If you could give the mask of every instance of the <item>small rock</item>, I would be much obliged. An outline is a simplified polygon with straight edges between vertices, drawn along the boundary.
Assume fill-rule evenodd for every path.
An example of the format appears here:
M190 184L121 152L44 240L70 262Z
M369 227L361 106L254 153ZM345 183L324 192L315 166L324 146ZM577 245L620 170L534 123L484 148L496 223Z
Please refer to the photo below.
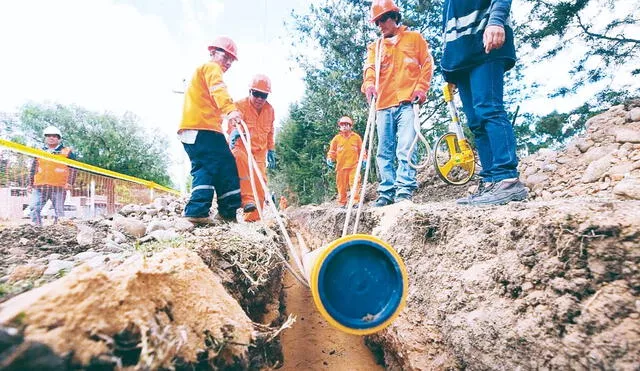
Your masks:
M595 143L591 140L587 139L580 138L582 139L578 139L575 143L576 147L580 150L581 153L584 153L591 148L594 144Z
M132 214L141 212L141 207L138 205L133 204L130 204L126 205L120 209L119 214L123 215L124 216L128 216Z
M106 257L102 255L97 255L86 261L86 264L93 268L98 268L104 266L106 259Z
M86 226L79 226L79 231L76 237L76 240L80 246L84 246L89 245L93 243L94 234L95 232L93 228Z
M113 236L113 241L117 244L125 243L127 241L127 237L122 233L116 230L112 230L111 232Z
M534 175L527 177L523 182L527 187L532 188L539 184L543 184L544 183L548 180L548 176L543 174L534 174Z
M100 254L94 251L90 250L76 254L74 257L75 260L80 261L85 261L91 259Z
M614 135L616 142L623 143L640 143L640 131L625 127L615 127L610 130L610 134Z
M28 239L23 237L24 238L20 238L19 243L21 245L26 245L30 242L29 241Z
M156 198L153 202L153 204L157 210L162 210L166 208L168 204L168 200L162 197L158 197L160 198Z
M151 216L156 216L158 213L159 212L158 209L154 208L149 208L145 210L145 214Z
M55 253L48 255L46 258L48 262L59 259L63 256L62 255L58 253Z
M189 231L193 230L195 227L195 225L187 220L183 218L178 218L174 221L173 226L173 228L178 232L182 232Z
M47 268L44 272L45 277L46 276L50 276L58 274L61 271L67 269L67 270L73 268L74 264L75 263L67 261L61 260L52 260L47 267Z
M591 183L596 181L600 179L607 171L611 165L611 156L607 156L592 162L583 173L581 180L584 183Z
M635 122L640 121L640 107L635 107L629 111L628 116L629 121Z
M39 278L47 268L43 265L26 264L28 265L24 265L16 266L13 270L7 277L7 282L14 283L26 279L34 279Z
M640 200L640 179L633 177L627 177L618 183L613 189L613 194L620 197L629 199Z
M147 226L146 230L146 234L150 234L152 232L159 230L165 230L169 228L169 226L165 223L161 221L156 220L152 220Z
M114 227L115 227L134 237L138 238L143 236L146 231L146 225L141 221L136 219L130 218L121 218L114 221Z

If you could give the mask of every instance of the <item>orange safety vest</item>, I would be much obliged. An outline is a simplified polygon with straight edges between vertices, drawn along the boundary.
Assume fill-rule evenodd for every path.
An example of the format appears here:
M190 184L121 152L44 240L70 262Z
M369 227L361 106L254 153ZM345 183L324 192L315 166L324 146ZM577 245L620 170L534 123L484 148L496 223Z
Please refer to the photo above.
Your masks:
M37 159L37 165L36 172L34 176L34 186L39 186L46 185L58 187L63 187L67 184L69 175L69 166L41 159ZM72 151L71 148L64 147L57 156L63 156L68 158Z
M194 74L185 95L182 120L178 132L185 130L205 130L216 131L222 133L222 122L225 115L232 111L237 110L223 80L223 72L219 64L214 62L209 62L197 68Z
M337 134L332 140L330 144L330 148L327 157L336 162L336 170L347 169L356 167L358 163L359 154L362 147L362 139L356 132L351 131L348 136L341 133ZM365 154L365 160L366 158L366 152Z
M249 97L246 97L236 103L237 108L241 112L243 119L247 125L251 139L252 153L257 161L264 162L267 151L275 148L274 139L274 125L275 117L273 107L266 101L259 114L251 103ZM240 148L244 148L244 144L239 138L235 144ZM234 129L230 127L229 133Z
M414 91L422 91L426 94L429 88L433 72L433 60L428 48L428 44L419 32L409 31L406 26L401 26L396 36L392 38L382 38L379 79L377 93L376 109L380 110L397 106L402 102L410 101ZM366 60L364 66L364 77L361 89L364 93L369 86L375 86L376 72L376 54L380 39L368 45Z

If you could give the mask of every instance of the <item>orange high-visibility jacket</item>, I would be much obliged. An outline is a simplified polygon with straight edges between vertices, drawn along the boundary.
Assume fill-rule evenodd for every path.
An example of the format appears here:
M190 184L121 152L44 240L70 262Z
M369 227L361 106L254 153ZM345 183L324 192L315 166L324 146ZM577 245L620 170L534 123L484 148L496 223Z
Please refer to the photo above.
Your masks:
M356 167L358 164L358 159L360 151L362 147L362 138L356 133L350 130L349 134L343 134L342 132L338 134L332 139L327 157L328 158L336 162L336 170L347 169ZM365 160L366 158L366 151L365 153Z
M377 92L376 110L397 106L402 102L410 101L414 91L422 91L426 94L429 88L433 72L433 61L426 41L419 32L408 31L406 26L401 26L396 36L392 38L382 38L379 82ZM366 60L364 66L364 77L361 89L364 93L369 86L375 86L376 73L375 68L376 55L379 39L368 46Z
M237 102L236 105L249 129L251 140L252 153L257 161L261 162L265 161L267 151L275 149L274 138L274 121L275 119L273 107L267 102L265 102L259 114L250 102L250 98L247 97ZM236 142L236 146L244 149L244 144L239 138ZM229 133L233 130L230 126Z
M57 187L64 187L68 182L70 169L67 165L60 164L42 159L36 159L37 163L36 172L33 179L33 186L40 186L47 185ZM71 148L64 147L57 156L63 156L68 158L72 151Z
M198 67L185 93L183 112L183 117L180 125L179 130L208 130L222 132L222 122L225 115L232 111L237 110L223 80L223 72L219 64L213 62L209 62L199 67Z

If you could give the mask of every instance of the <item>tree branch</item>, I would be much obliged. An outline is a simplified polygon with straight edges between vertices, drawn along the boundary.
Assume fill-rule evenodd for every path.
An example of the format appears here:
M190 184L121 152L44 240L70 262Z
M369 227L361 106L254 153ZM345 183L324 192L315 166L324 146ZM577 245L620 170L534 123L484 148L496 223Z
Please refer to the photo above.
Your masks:
M612 41L617 41L627 43L631 43L640 44L640 40L636 39L627 38L621 37L612 37L604 35L591 32L589 30L582 22L581 18L579 14L575 14L578 21L578 23L580 27L584 32L586 34L593 37Z

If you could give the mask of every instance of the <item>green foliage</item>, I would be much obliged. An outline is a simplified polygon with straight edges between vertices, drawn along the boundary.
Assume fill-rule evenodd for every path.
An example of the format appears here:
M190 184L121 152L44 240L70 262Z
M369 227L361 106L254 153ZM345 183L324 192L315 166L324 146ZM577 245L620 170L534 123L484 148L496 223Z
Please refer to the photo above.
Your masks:
M290 116L277 137L277 149L279 160L278 177L271 177L274 189L284 191L285 188L294 193L302 204L327 201L335 194L335 175L324 163L330 140L337 132L337 119L346 114L354 120L354 130L362 136L365 130L369 107L361 90L363 65L367 45L379 37L374 24L369 21L370 2L350 0L329 0L320 5L311 4L307 15L293 14L292 34L299 35L292 43L292 50L299 50L298 54L294 56L305 72L306 93L301 102L290 107ZM437 61L441 52L440 27L441 23L440 12L442 0L428 1L399 1L398 5L403 8L403 23L424 34ZM423 121L428 117L437 122L436 127L442 131L448 121L440 97L441 78L434 78L432 83L435 88L429 92L429 103L423 107ZM322 53L316 59L305 52L311 49L318 50ZM373 166L371 180L375 180L375 166ZM437 63L434 68L439 71Z
M41 147L42 143L42 132L45 127L53 125L59 128L63 134L64 145L71 146L78 156L78 160L88 164L155 182L162 185L171 186L168 171L167 138L154 131L145 130L140 124L139 118L128 112L121 117L108 113L100 113L92 112L77 106L51 105L28 103L21 108L19 121L14 124L13 139L28 145Z

